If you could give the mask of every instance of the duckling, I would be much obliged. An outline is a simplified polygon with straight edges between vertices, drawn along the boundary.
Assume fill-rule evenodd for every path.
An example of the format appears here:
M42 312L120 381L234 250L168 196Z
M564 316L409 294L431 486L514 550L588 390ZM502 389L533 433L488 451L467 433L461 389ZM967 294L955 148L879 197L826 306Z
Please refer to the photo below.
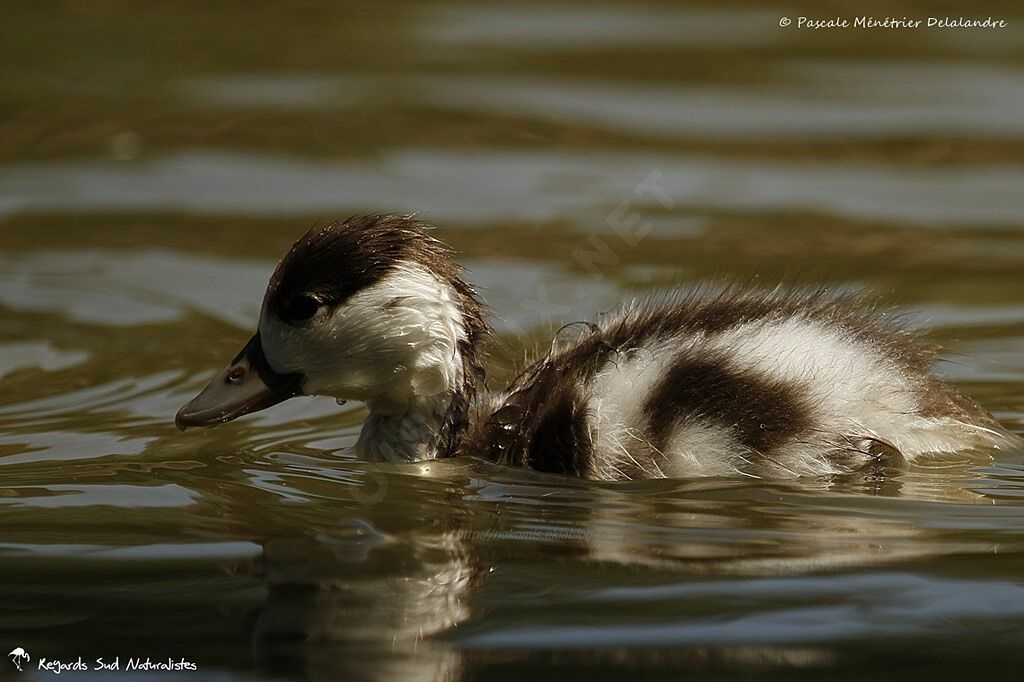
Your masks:
M501 392L486 389L482 348L490 332L483 304L444 244L413 216L368 215L314 228L301 237L275 268L264 297L256 333L227 368L176 414L177 427L214 426L303 394L364 401L368 414L355 447L365 459L407 462L466 455L515 466L597 480L706 476L798 477L850 472L869 463L898 465L930 454L977 448L1019 447L1020 441L977 404L931 373L935 352L908 333L884 324L871 312L816 293L765 292L736 287L712 294L671 294L625 305L596 323L571 326Z

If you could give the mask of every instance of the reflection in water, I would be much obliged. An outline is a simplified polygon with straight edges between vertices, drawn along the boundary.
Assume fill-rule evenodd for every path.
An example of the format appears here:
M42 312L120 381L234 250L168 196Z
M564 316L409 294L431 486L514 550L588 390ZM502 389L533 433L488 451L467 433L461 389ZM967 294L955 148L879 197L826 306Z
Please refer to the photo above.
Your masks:
M422 471L431 484L416 483L425 495L418 503L403 496L402 513L423 520L425 527L382 532L372 519L386 521L390 498L309 535L266 540L260 570L269 592L255 625L254 649L260 668L272 674L300 670L322 679L473 680L482 653L518 657L559 650L562 657L633 647L607 664L622 670L660 667L771 670L834 665L836 642L946 636L948 623L971 621L1001 635L1019 631L1024 609L1024 588L1012 581L918 576L912 567L946 554L982 558L1003 546L997 539L954 539L964 505L988 511L975 494L949 484L959 473L902 475L891 472L897 483L872 489L867 479L809 485L765 485L755 488L730 481L634 485L634 489L540 476L494 475L489 466L454 463ZM449 520L429 519L442 487L462 487L465 475L475 479L461 503L447 496ZM871 495L889 497L892 516L879 518ZM796 519L782 512L790 505L819 511ZM923 495L901 502L908 487ZM926 503L929 493L946 496L942 502ZM860 568L841 577L830 572ZM907 520L894 520L897 506Z
M468 6L452 5L424 13L424 21L421 32L425 41L458 46L492 47L496 45L512 50L566 51L648 46L703 48L751 47L781 42L784 38L776 29L778 15L766 11L735 8L717 8L713 11L699 9L659 7L653 5L617 6L609 4L580 7L523 3L512 5Z
M347 530L360 536L356 539L321 532L315 539L270 541L264 545L266 578L270 591L264 610L260 613L254 631L257 662L271 672L311 670L324 679L435 680L459 679L459 653L434 639L468 619L472 586L480 571L454 533L427 534L391 547L368 523L349 520Z
M321 530L265 542L260 572L270 591L255 624L254 652L261 669L274 674L299 669L324 679L474 679L481 654L541 657L556 651L568 659L601 661L620 646L632 651L604 664L623 669L671 667L770 670L833 665L837 655L820 644L942 636L949 621L983 621L997 631L1017 630L1024 611L1024 589L1014 581L917 575L909 567L942 555L992 556L1002 543L993 539L955 539L966 506L991 514L975 493L951 483L965 472L891 474L896 484L872 487L871 476L817 484L834 502L794 518L785 509L809 506L816 486L766 484L756 488L730 481L603 486L545 476L496 474L491 466L456 462L420 469L413 497L402 493L402 513L422 520L426 527L382 532L373 519L394 523L386 508L395 494ZM444 494L446 518L426 520L436 510L439 492L466 488L462 501ZM323 480L293 478L292 487L323 495ZM891 499L888 517L877 517L875 494ZM385 474L397 488L407 473ZM858 568L865 570L835 577L830 573ZM344 485L366 485L359 475Z
M87 353L80 351L66 351L58 349L47 342L23 342L19 343L0 343L0 378L21 369L37 367L47 371L65 370L83 362L88 357Z
M335 107L347 108L359 101L367 86L367 80L305 74L300 76L275 77L263 75L207 76L186 81L181 89L187 99L208 106L231 108L243 108L256 107L282 109Z
M993 0L983 10L1011 24L1000 31L801 31L779 27L780 9L621 2L473 3L441 0L427 3L164 3L46 7L7 3L0 34L0 317L0 643L40 658L182 656L199 662L201 679L550 680L677 679L689 672L715 679L837 678L1016 679L1024 664L1024 453L963 453L909 469L785 483L755 480L649 481L605 486L456 460L408 467L357 462L350 450L365 410L325 400L292 401L211 432L176 433L172 414L246 340L275 260L296 235L312 224L370 210L415 211L443 226L497 315L500 337L490 352L494 386L502 384L546 326L586 317L649 287L748 277L875 293L956 354L941 369L1017 432L1024 428L1024 242L1021 5ZM920 4L889 1L862 11L900 16L924 12ZM783 9L792 17L824 13L821 4L798 1ZM640 219L645 233L628 242L621 228Z
M382 154L379 162L330 162L218 152L183 152L131 166L112 162L69 162L0 167L0 216L6 204L15 212L78 211L191 211L253 215L311 214L362 211L422 212L438 223L447 221L489 223L513 215L530 222L560 219L602 224L618 202L630 201L642 206L690 206L726 210L800 210L832 213L841 217L935 226L1006 227L1024 219L1018 196L1024 173L1020 167L1009 165L978 165L953 169L938 167L897 167L887 164L803 164L644 154L527 153L493 150L458 152L420 148ZM653 181L658 191L637 191Z
M859 63L819 64L789 63L779 66L787 84L699 85L629 84L543 78L508 78L498 82L482 77L417 78L409 86L426 101L472 111L488 111L497 106L520 115L550 120L571 120L616 131L672 138L707 135L732 139L768 135L798 139L856 134L870 139L909 134L964 134L982 137L1024 134L1024 122L1012 114L1024 107L1024 73L976 67L951 74L948 65L936 64L901 67Z
M73 321L104 325L130 326L171 321L180 318L184 306L241 327L248 327L258 314L262 294L273 262L251 262L190 256L186 260L178 253L157 250L133 253L79 249L72 251L48 251L15 258L0 258L0 304L20 310L61 312ZM209 298L211 289L219 292L216 301Z
M41 490L11 488L7 489L12 496L0 499L0 504L10 504L41 508L54 508L65 509L79 507L111 506L132 509L160 507L182 507L194 504L198 493L176 485L149 486L99 485L77 486L73 485L50 485Z
M225 659L200 641L208 636L194 614L216 611L218 626L245 635L252 666L268 675L307 676L316 679L473 680L508 665L602 666L606 671L825 669L842 662L865 641L905 642L966 636L948 623L972 621L971 646L985 647L1020 634L1024 592L1006 573L1017 565L1024 506L994 503L1020 497L1024 459L976 469L971 462L787 483L711 480L601 484L517 471L465 459L403 466L365 463L309 446L310 431L293 422L275 438L254 428L252 452L226 455L216 446L204 467L161 468L162 487L93 483L118 468L116 461L75 485L10 486L0 510L20 532L0 547L0 560L22 562L16 582L0 590L4 604L24 605L34 616L26 640L57 655L45 633L57 623L69 623L62 645L101 655L110 645L76 624L90 620L139 631L120 640L123 652ZM159 643L142 636L151 614L105 596L117 593L155 601L149 609L168 614ZM77 546L46 543L59 527L76 530ZM130 528L151 537L147 545L117 546ZM66 510L88 512L87 521L39 514ZM80 590L68 591L92 566L101 571ZM5 467L27 481L26 463ZM950 566L950 574L926 570L936 562Z
M970 135L982 138L1021 135L1024 125L1016 114L1024 105L1024 75L1017 70L987 66L950 66L945 63L883 64L851 61L823 62L792 61L780 64L775 72L782 82L732 84L670 84L542 77L507 77L499 81L483 76L437 76L418 74L385 81L414 104L462 112L491 112L497 107L521 116L544 121L570 120L612 132L642 134L676 140L710 136L726 139L745 139L764 135L800 139L856 134L863 137L885 139L896 134ZM183 84L184 98L208 106L273 110L282 107L324 111L352 109L362 97L371 97L380 79L303 75L270 76L237 74L203 78Z

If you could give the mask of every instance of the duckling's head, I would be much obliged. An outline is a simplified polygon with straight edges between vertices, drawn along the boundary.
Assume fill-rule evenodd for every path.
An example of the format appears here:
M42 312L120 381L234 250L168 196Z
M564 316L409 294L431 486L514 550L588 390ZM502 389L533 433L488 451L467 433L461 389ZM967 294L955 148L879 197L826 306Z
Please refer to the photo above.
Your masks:
M342 400L363 400L378 414L403 414L411 410L446 411L454 404L465 405L483 375L477 348L487 332L482 306L451 257L449 249L430 234L429 227L408 216L370 215L313 228L295 243L272 274L262 305L257 332L227 368L176 414L177 427L217 425L299 395L326 395Z

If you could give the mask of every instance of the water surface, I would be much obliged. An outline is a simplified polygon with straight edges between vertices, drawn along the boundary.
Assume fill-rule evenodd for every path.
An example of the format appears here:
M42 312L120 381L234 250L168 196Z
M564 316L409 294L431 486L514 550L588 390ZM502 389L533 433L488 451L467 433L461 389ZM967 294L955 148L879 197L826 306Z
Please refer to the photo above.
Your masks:
M50 659L186 658L200 667L180 679L535 679L822 678L1016 679L1024 655L1024 453L960 453L900 471L788 482L714 479L599 484L511 470L469 459L400 466L359 462L350 451L365 412L361 406L305 397L212 431L175 432L172 415L248 338L276 258L309 226L364 211L420 211L457 250L493 310L497 337L489 349L492 384L498 385L563 322L585 318L652 289L740 279L863 291L949 350L938 369L1018 433L1024 432L1024 65L1018 5L994 2L983 11L1011 22L1005 32L786 32L760 4L557 3L353 2L253 7L248 4L10 8L0 26L0 389L0 645ZM787 15L849 13L849 6L794 3ZM921 14L916 3L886 2L870 11L898 16Z

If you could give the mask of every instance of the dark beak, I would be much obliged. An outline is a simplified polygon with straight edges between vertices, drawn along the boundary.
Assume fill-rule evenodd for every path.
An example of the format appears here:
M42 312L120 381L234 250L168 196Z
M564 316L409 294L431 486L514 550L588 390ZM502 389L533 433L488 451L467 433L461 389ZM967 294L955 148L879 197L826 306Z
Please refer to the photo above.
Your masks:
M251 339L227 368L210 382L197 396L179 410L174 421L180 431L193 426L213 426L230 421L245 414L261 410L301 394L302 374L278 374L271 369L262 350L260 338L258 334Z

